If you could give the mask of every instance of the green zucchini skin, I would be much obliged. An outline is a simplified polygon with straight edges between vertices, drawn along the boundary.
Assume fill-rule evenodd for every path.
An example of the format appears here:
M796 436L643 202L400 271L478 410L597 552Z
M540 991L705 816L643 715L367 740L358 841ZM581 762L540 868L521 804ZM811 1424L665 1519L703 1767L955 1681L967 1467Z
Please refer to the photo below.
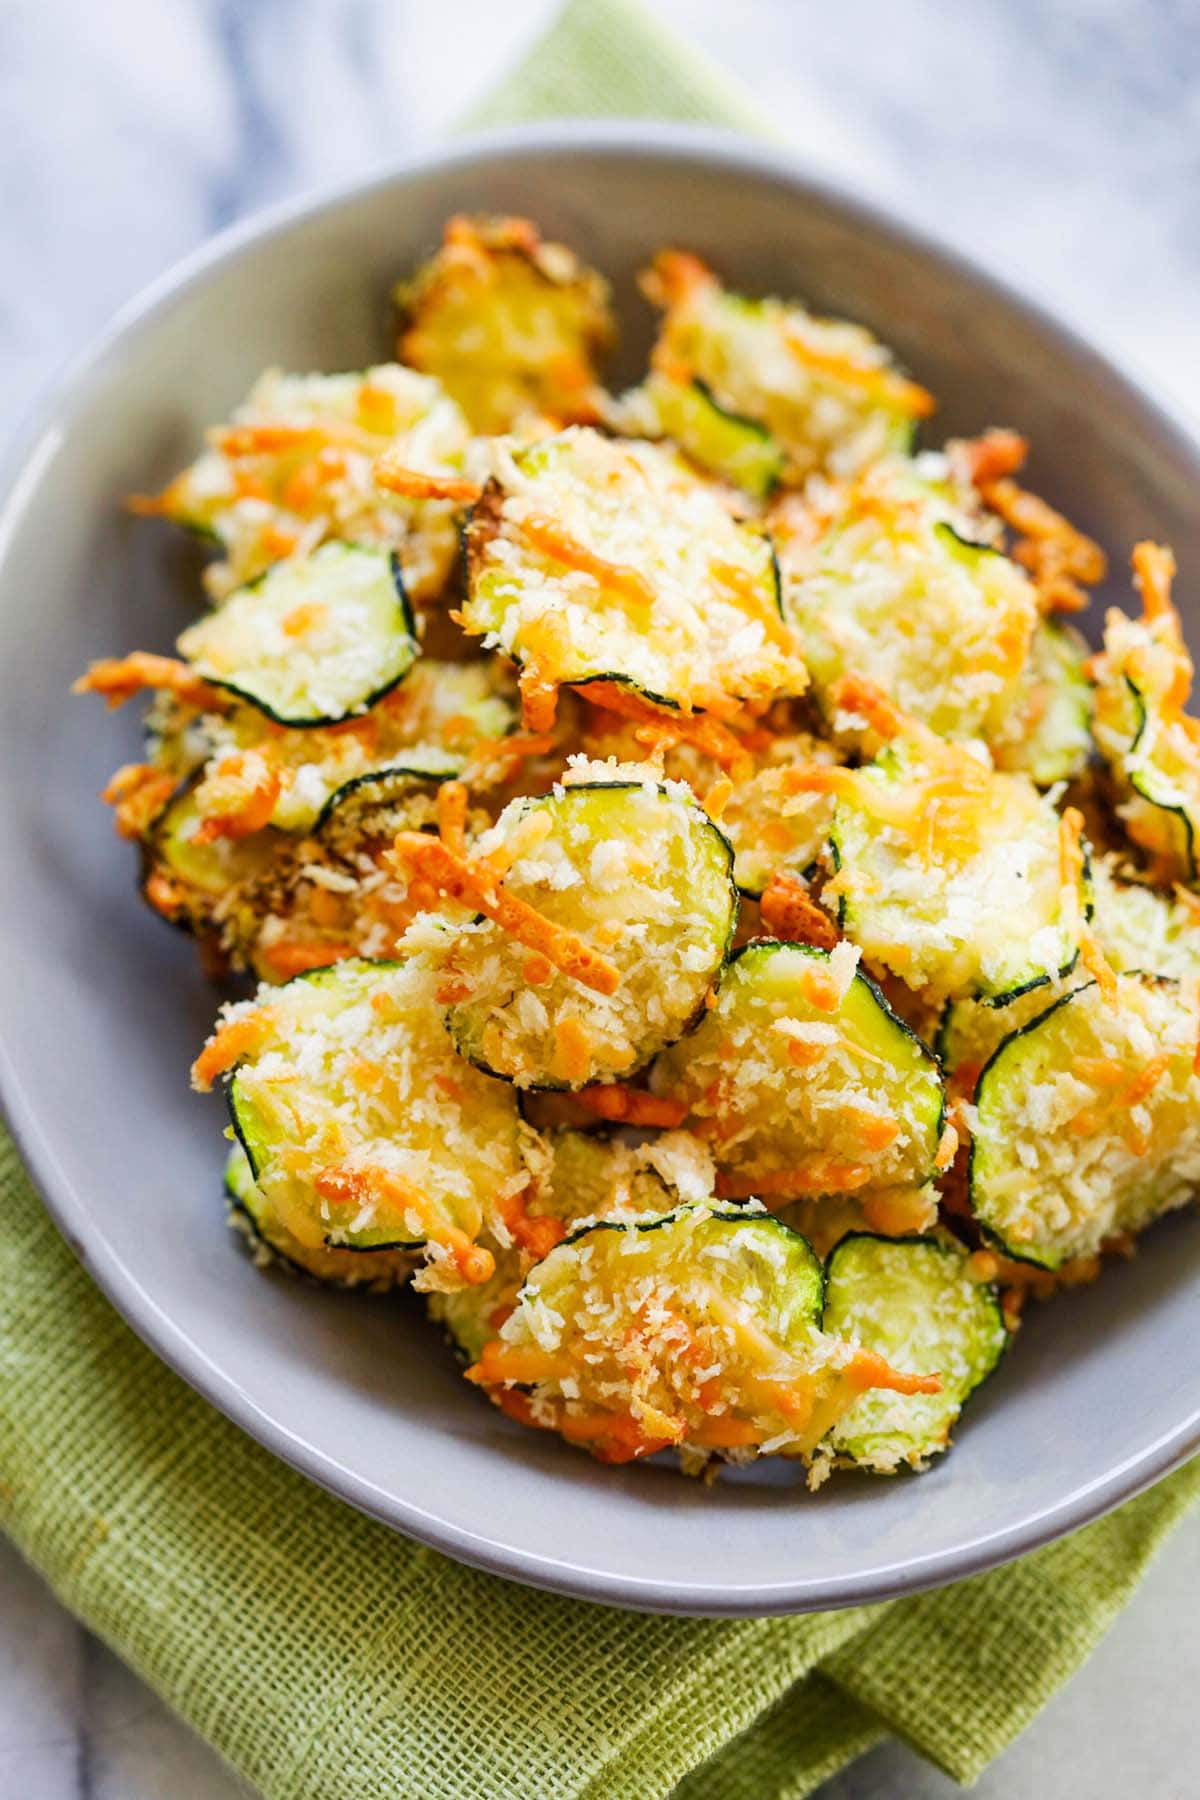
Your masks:
M691 461L708 473L731 482L757 501L765 503L781 482L787 462L784 450L762 422L722 404L711 386L697 375L685 383L654 372L644 385L644 392L666 436L674 441Z
M1172 817L1180 842L1180 855L1189 883L1196 884L1200 879L1200 872L1196 852L1196 827L1185 805L1166 803L1149 790L1146 773L1137 772L1127 777L1134 792L1159 811ZM1127 674L1124 679L1135 706L1138 724L1127 754L1132 757L1138 753L1150 727L1150 713L1143 695Z
M401 761L354 776L339 787L326 799L312 828L314 834L319 835L329 826L344 806L353 800L371 800L373 789L378 789L378 804L385 805L395 790L398 798L404 789L422 785L436 787L459 776L462 765L451 758L446 767L440 769L414 761Z
M883 1237L857 1232L842 1239L827 1259L823 1329L881 1354L918 1374L942 1373L943 1393L935 1397L864 1394L833 1428L826 1445L834 1455L880 1475L925 1468L931 1458L949 1447L951 1433L965 1405L997 1368L1010 1340L997 1286L973 1281L966 1274L967 1251L953 1239L936 1236ZM912 1284L908 1313L915 1328L930 1327L933 1340L926 1355L915 1351L909 1338L897 1343L897 1312L904 1275ZM957 1375L941 1366L953 1360Z
M408 598L400 557L396 551L382 552L371 547L330 540L318 547L305 563L330 568L335 558L347 555L369 557L387 567L396 604L394 638L398 651L392 667L358 693L342 710L332 712L309 708L298 712L286 710L266 697L262 684L224 677L187 646L203 640L202 633L218 629L222 615L249 595L269 592L271 583L289 571L289 565L278 562L231 595L215 613L209 614L180 639L180 649L210 684L251 705L276 724L300 730L342 723L365 712L398 686L410 672L419 653L414 615Z

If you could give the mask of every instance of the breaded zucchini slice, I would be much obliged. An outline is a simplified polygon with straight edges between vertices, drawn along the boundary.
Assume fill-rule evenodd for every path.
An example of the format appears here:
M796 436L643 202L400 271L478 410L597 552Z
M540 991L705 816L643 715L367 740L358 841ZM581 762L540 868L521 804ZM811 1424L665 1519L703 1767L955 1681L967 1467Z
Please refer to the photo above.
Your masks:
M971 1209L987 1234L1005 1253L1051 1270L1078 1256L1091 1255L1116 1235L1136 1232L1160 1214L1187 1201L1200 1186L1200 1077L1196 1072L1197 1015L1193 992L1163 978L1133 973L1119 977L1114 1000L1095 982L1063 997L1001 1043L979 1076L970 1166Z
M693 1034L657 1058L652 1074L653 1092L687 1107L687 1124L707 1140L718 1169L718 1193L737 1198L753 1196L774 1201L864 1190L919 1188L936 1171L943 1130L943 1086L936 1058L890 1008L877 987L857 969L858 955L847 943L828 953L799 943L751 943L734 955L715 1002Z
M174 923L201 935L224 936L229 943L256 929L256 896L260 885L288 854L288 839L268 826L244 837L208 836L205 831L206 819L197 802L197 783L195 778L180 789L152 822L143 841L142 893L152 907Z
M457 216L446 224L442 246L431 260L394 290L398 329L397 354L401 361L439 379L478 433L504 433L530 413L547 415L563 423L595 419L600 399L598 364L615 336L607 282L561 244L543 242L531 222L518 218Z
M525 1273L583 1220L661 1216L675 1198L663 1180L634 1149L605 1133L560 1128L548 1136L549 1163L545 1175L520 1216L509 1221L508 1243L495 1245L496 1269L489 1282L448 1292L431 1292L428 1303L431 1318L444 1326L454 1346L468 1362L475 1362L516 1303Z
M660 784L649 771L577 764L549 797L514 801L459 865L444 847L416 838L397 842L401 860L449 896L479 907L486 916L458 931L437 954L444 990L452 997L447 1023L458 1051L476 1065L523 1088L573 1088L626 1077L693 1025L724 963L738 909L728 843L681 784Z
M743 416L721 405L710 387L700 378L677 379L653 368L639 388L620 398L611 409L613 422L625 435L672 440L696 466L734 485L758 502L767 499L782 479L788 461L782 446L760 420Z
M420 651L398 561L394 553L330 541L307 556L282 561L183 632L177 646L199 678L250 703L279 725L298 727L336 724L365 712L408 675Z
M167 808L151 834L145 852L144 894L155 910L197 935L234 970L249 970L262 980L276 983L356 954L377 959L394 953L415 909L402 871L392 866L387 855L398 832L436 832L444 772L422 768L416 758L409 767L395 765L349 781L328 800L310 836L291 836L269 827L245 838L201 838L205 819L195 806L196 787L186 788ZM478 809L465 821L476 834L490 822Z
M716 494L672 454L652 444L609 439L590 429L575 428L498 459L496 473L472 515L467 534L468 592L461 622L519 664L528 722L542 730L558 687L598 682L621 685L665 707L730 712L741 702L803 692L807 679L796 640L781 615L773 546L759 528L737 522Z
M763 427L775 443L786 479L794 483L818 468L843 476L855 473L889 451L908 449L916 422L934 408L930 395L899 372L888 350L864 328L846 321L816 317L798 304L773 298L751 299L729 292L696 256L666 250L643 276L644 290L665 313L651 360L657 379L684 388L698 381L722 410ZM673 434L692 459L724 476L733 474L720 454L714 456L710 420L698 414L688 421L685 400Z
M922 1469L949 1445L951 1433L969 1396L994 1370L1009 1340L997 1287L971 1278L968 1252L951 1237L892 1239L869 1234L845 1237L830 1256L826 1270L825 1330L914 1373L941 1375L940 1393L907 1395L884 1391L865 1392L836 1422L826 1443L832 1454L879 1474L891 1474L903 1467Z
M495 1259L477 1240L528 1183L524 1128L512 1089L477 1072L456 1057L445 1030L439 978L426 959L414 956L399 964L350 960L259 992L254 999L227 1007L192 1072L200 1089L226 1075L230 1113L256 1181L280 1226L304 1248L365 1251L422 1247L433 1266L427 1275L448 1286L488 1279Z
M978 995L998 1005L1067 971L1087 944L1088 882L1078 814L1070 810L1062 819L1026 776L993 772L986 750L949 744L895 710L868 684L846 681L834 695L856 726L886 740L877 759L859 770L815 769L810 779L837 794L830 845L836 873L823 892L839 906L840 924L868 958L932 999Z
M989 738L997 767L1008 772L1025 772L1041 788L1076 779L1084 771L1092 751L1092 692L1085 670L1088 653L1086 642L1070 627L1042 617L1035 627L1027 660L1020 677L1008 717Z
M604 724L584 731L585 754L596 760L634 761L646 757L649 739L668 779L685 782L718 823L733 847L735 882L745 897L759 899L773 875L807 876L813 869L827 841L833 806L832 795L794 789L793 771L842 760L833 744L785 721L781 729L756 731L733 743L734 759L726 758L727 778L720 762L694 743L673 739L672 722L639 724L599 715Z
M708 1452L808 1454L862 1390L877 1385L912 1385L874 1353L857 1350L821 1332L823 1269L807 1243L770 1214L748 1207L725 1211L690 1204L652 1220L599 1222L568 1238L528 1273L515 1308L467 1374L505 1411L527 1424L555 1431L607 1462L625 1462L671 1446L693 1454Z
M397 550L415 603L436 598L452 573L457 555L456 513L453 501L400 495L380 488L375 478L375 462L387 450L392 460L430 478L425 487L435 496L442 480L454 488L470 433L465 418L438 382L393 363L354 373L294 375L271 369L262 375L228 423L210 433L210 447L157 497L134 497L133 510L160 514L217 543L225 554L205 572L205 586L218 601L281 559L330 537Z
M327 1286L363 1288L380 1293L404 1284L412 1275L417 1260L412 1253L388 1248L368 1255L346 1249L312 1248L297 1241L275 1214L255 1180L245 1150L239 1142L230 1147L224 1181L230 1221L250 1242L256 1262L264 1266L279 1265Z
M1108 855L1093 862L1091 870L1093 903L1091 927L1098 948L1113 971L1122 974L1136 971L1193 983L1200 979L1200 909L1183 893L1169 896L1143 883L1124 879L1116 872L1117 858ZM960 1076L955 1086L969 1092L988 1058L1011 1032L1040 1014L1059 995L1083 986L1088 976L1078 968L1056 983L1034 990L999 1010L970 999L948 1003L940 1021L935 1047L945 1066Z
M1195 837L1200 816L1200 723L1183 711L1190 693L1193 668L1170 592L1175 566L1171 552L1146 542L1134 548L1135 577L1143 598L1143 617L1135 622L1114 608L1107 615L1103 650L1089 665L1095 688L1094 734L1120 800L1117 810L1130 836L1153 860L1155 877L1197 885L1200 879Z
M1124 878L1116 872L1116 857L1100 858L1093 867L1094 929L1098 942L1111 966L1119 973L1138 971L1173 978L1183 983L1200 978L1200 907L1184 890L1166 894L1142 882Z
M891 458L872 466L853 482L823 489L819 500L803 508L803 529L795 528L796 499L787 502L776 520L787 613L801 637L816 696L835 730L844 724L830 698L837 680L852 672L881 686L899 707L942 736L957 739L998 736L1015 707L1037 617L1036 593L1026 574L996 546L978 539L986 528L977 502L950 482L943 457Z

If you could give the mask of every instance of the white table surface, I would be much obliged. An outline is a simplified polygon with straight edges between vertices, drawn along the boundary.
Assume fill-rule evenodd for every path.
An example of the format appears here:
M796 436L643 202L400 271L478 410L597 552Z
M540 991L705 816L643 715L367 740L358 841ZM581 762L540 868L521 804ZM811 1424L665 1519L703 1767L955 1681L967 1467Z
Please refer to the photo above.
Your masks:
M1051 300L1089 333L1200 413L1200 333L1194 328L1200 260L1200 30L1188 0L838 0L653 0L658 12L744 82L804 159L861 186ZM6 0L0 7L0 382L6 431L54 371L137 288L213 231L270 200L367 169L441 132L481 97L554 12L554 0L291 0ZM8 1547L0 1543L0 1800L231 1800L245 1790L136 1678L67 1615ZM974 1790L986 1799L1184 1800L1200 1791L1200 1713L1194 1694L1200 1635L1200 1518L1181 1529L1095 1658ZM827 1800L934 1800L957 1790L906 1752L888 1745L828 1785Z

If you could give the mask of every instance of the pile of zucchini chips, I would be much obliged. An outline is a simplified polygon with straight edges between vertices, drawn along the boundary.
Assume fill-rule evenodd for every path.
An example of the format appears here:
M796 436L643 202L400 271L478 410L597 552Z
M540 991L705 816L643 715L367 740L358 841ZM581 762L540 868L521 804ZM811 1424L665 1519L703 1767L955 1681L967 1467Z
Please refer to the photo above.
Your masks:
M1026 445L1010 430L917 450L915 431L934 403L867 330L780 299L737 295L692 254L664 250L641 279L661 322L644 381L616 396L601 381L614 333L606 282L523 220L454 218L434 258L396 291L395 360L346 375L269 372L163 493L130 502L211 540L206 609L179 639L177 658L140 652L94 665L78 686L117 704L148 690L145 761L119 769L106 791L120 834L139 844L145 900L194 936L211 971L251 977L255 992L224 1007L192 1073L198 1089L224 1083L232 1120L227 1196L258 1258L346 1288L415 1288L483 1393L508 1415L617 1463L673 1447L690 1473L773 1454L803 1459L814 1486L834 1466L921 1470L946 1445L964 1402L999 1362L1024 1297L1083 1280L1199 1186L1200 723L1184 713L1192 670L1171 598L1171 553L1147 542L1133 552L1141 616L1111 611L1096 655L1066 622L1106 573L1102 551L1017 480Z

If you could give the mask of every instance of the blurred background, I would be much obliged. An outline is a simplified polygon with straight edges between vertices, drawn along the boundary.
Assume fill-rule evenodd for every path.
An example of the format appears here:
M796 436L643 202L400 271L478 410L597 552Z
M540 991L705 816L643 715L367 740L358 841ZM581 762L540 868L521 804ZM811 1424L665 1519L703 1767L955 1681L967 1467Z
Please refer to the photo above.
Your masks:
M850 180L1045 296L1200 410L1200 341L1192 323L1200 249L1200 15L1194 0L676 0L648 0L649 8L744 85L770 127L811 165ZM285 196L348 179L451 130L521 56L558 10L555 0L29 0L0 0L0 206L5 268L0 290L0 385L8 418L23 409L51 369L101 326L117 305L184 252L241 216Z
M810 167L849 182L1049 300L1098 343L1151 375L1171 398L1200 417L1200 339L1195 322L1200 253L1200 9L1194 0L645 0L662 23L709 55L761 110L765 125ZM141 286L217 230L271 202L357 176L449 132L519 60L558 10L552 0L0 0L0 435L8 433L54 372ZM209 1752L55 1602L9 1548L0 1543L0 1800L232 1800L241 1791ZM979 1785L980 1800L1023 1800L1030 1792L1102 1800L1149 1791L1166 1800L1195 1795L1200 1732L1193 1691L1200 1580L1200 1520L1180 1532L1095 1660ZM828 1800L939 1800L959 1790L904 1752L883 1748L833 1784Z

